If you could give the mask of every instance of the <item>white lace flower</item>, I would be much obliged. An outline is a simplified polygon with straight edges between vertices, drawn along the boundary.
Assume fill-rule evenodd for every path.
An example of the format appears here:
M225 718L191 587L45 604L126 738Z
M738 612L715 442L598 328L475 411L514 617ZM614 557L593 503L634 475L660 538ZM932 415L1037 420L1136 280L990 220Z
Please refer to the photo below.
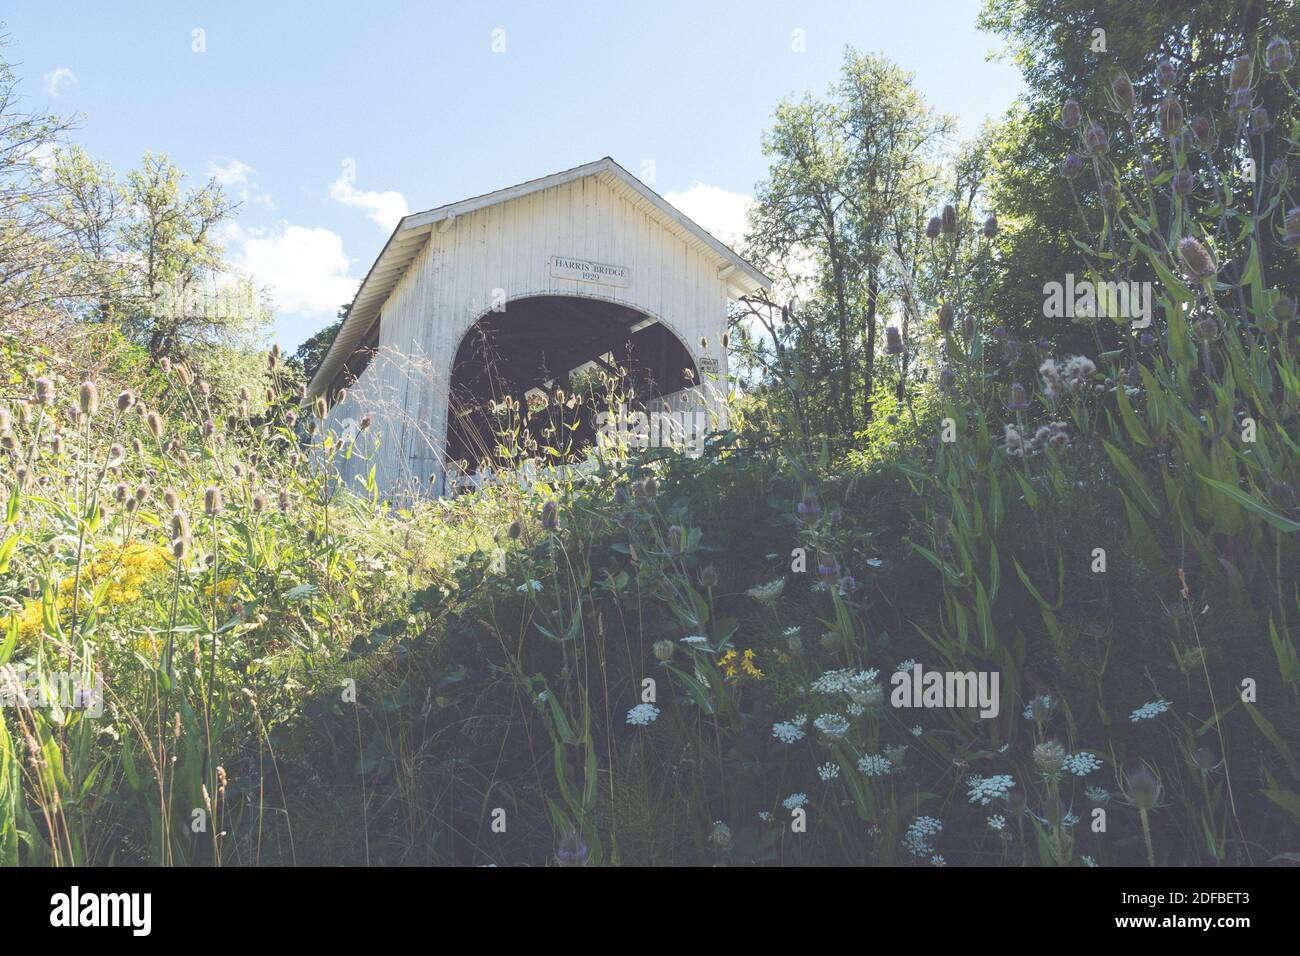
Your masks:
M793 810L804 807L808 801L807 793L800 792L789 795L783 802L783 806L789 810Z
M1101 768L1102 764L1101 760L1093 754L1088 752L1079 752L1066 757L1064 764L1065 769L1075 776L1083 777Z
M1132 712L1129 719L1133 722L1138 722L1142 720L1152 719L1157 716L1169 710L1170 702L1161 699L1153 702L1149 702Z
M660 714L659 708L651 704L643 703L637 705L628 711L626 721L629 725L640 726L646 726L655 720Z
M829 781L835 779L839 776L840 769L838 765L832 762L828 762L818 767L818 775L822 781Z
M1004 798L1014 785L1014 781L1011 775L1000 774L988 777L972 776L967 781L969 800L972 804L987 806L995 799Z
M889 774L892 770L892 763L889 758L882 755L866 755L859 760L857 766L862 773L867 776L881 776Z

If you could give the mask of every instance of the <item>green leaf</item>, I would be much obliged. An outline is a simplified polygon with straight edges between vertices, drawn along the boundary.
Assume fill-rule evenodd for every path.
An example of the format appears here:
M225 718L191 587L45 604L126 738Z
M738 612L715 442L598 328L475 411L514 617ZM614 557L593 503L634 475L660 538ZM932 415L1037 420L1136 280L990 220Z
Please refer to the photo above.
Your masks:
M1196 476L1207 484L1226 495L1248 510L1258 515L1271 525L1281 531L1289 533L1300 529L1300 523L1284 517L1258 501L1237 487L1215 479L1210 478L1202 474Z

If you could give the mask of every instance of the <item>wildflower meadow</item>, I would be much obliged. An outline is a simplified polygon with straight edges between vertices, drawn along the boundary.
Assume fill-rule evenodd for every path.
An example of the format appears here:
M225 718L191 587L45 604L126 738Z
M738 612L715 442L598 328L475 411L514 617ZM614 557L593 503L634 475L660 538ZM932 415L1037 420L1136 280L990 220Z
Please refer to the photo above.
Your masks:
M745 148L763 147L765 167L736 250L775 282L729 303L723 342L730 373L708 383L722 396L696 449L589 439L593 416L657 402L602 346L583 373L483 408L474 485L393 491L383 458L405 435L351 366L319 387L335 331L295 354L265 337L270 306L254 288L233 319L160 306L160 290L223 275L227 297L244 281L218 242L236 212L220 183L195 186L160 155L122 177L75 145L78 131L22 105L10 66L0 79L0 628L0 864L9 867L527 866L1161 868L1294 866L1300 859L1300 128L1300 15L1281 2L1246 20L1163 11L1140 23L1135 4L1056 3L987 4L979 22L1025 78L1017 104L964 140L886 57L840 49L829 93L784 100Z

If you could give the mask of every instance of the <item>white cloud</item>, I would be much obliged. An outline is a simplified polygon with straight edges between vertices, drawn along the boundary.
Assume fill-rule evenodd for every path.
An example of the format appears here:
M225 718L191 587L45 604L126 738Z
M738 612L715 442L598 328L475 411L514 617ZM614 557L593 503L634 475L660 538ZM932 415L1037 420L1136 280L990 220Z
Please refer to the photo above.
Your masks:
M332 319L340 306L352 300L360 281L349 274L351 264L344 252L342 238L330 230L281 223L272 229L246 228L232 223L223 234L231 265L252 276L257 285L268 289L278 312Z
M74 86L78 83L78 79L71 69L64 67L59 67L42 75L46 91L50 96L57 97L67 87Z
M365 191L357 190L345 171L330 186L330 197L343 205L361 209L373 221L386 231L392 230L401 218L409 214L409 206L402 193L395 191Z
M738 249L747 230L747 215L754 202L753 196L733 192L697 181L686 190L664 194L666 200L720 240L734 249Z
M270 194L253 181L256 169L236 158L214 157L208 164L207 175L230 194L243 201L257 204L269 208L274 208L274 203Z

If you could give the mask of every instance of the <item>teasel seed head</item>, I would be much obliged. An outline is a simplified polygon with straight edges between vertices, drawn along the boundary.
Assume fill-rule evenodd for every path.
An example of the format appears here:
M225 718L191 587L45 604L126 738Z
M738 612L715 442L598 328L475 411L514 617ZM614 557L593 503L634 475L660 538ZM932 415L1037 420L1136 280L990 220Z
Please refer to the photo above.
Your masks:
M1077 154L1071 153L1066 155L1062 161L1060 167L1060 172L1063 178L1070 180L1076 179L1083 171L1083 162Z
M178 492L172 488L166 488L163 494L163 500L166 507L174 512L180 508L180 498Z
M1192 194L1196 187L1196 176L1190 169L1183 169L1174 175L1171 181L1171 189L1175 196L1184 198Z
M1067 129L1075 129L1080 125L1082 118L1081 106L1077 100L1070 98L1062 103L1061 118L1061 125Z
M1084 130L1082 138L1085 151L1089 156L1099 156L1108 152L1109 146L1108 134L1104 127L1094 121Z
M200 380L198 384L198 390L201 396L207 399L211 394L211 388L209 384L206 380Z
M938 324L941 331L946 334L952 331L955 315L952 305L947 302L942 302L938 312Z
M193 375L185 364L181 363L175 366L175 372L177 377L184 386L189 387L193 382Z
M983 233L986 238L991 239L997 236L999 230L999 226L997 218L995 214L990 214L986 219L983 226Z
M941 215L942 232L949 235L954 234L957 230L957 213L955 207L951 204L946 204L943 208Z
M1281 296L1272 304L1272 316L1277 323L1282 324L1295 320L1297 312L1297 306L1294 300L1285 296Z
M1135 93L1130 79L1126 73L1121 71L1112 78L1111 87L1119 112L1126 114L1132 113L1135 107Z
M1198 239L1189 236L1181 240L1178 247L1181 261L1189 273L1195 278L1204 279L1211 277L1218 271L1210 251Z
M1249 90L1253 83L1253 56L1244 54L1235 58L1232 64L1229 80L1229 92L1237 93Z
M936 216L932 216L928 221L925 232L928 239L936 239L940 236L942 229L942 223L940 217Z
M116 406L119 413L124 413L130 409L135 403L135 397L130 389L124 389L119 395L116 401Z
M204 501L205 514L209 516L214 516L220 513L223 509L223 503L221 491L217 486L210 486L205 490Z
M256 493L252 499L252 506L255 513L260 514L265 511L268 504L268 500L265 495L261 493Z
M1180 101L1172 95L1166 95L1161 101L1158 108L1159 127L1165 139L1171 139L1183 130L1184 122L1184 113Z
M146 418L146 422L148 429L156 440L160 440L163 433L163 424L161 419L156 412L150 411Z
M114 487L113 496L114 500L120 503L125 502L128 496L128 487L124 482L120 482Z
M1217 145L1217 133L1210 117L1204 113L1193 116L1190 124L1193 135L1198 146L1204 151L1209 151Z
M1265 69L1271 73L1285 73L1289 71L1294 62L1294 58L1291 46L1288 40L1282 37L1275 37L1267 46L1265 52Z
M46 377L40 377L35 380L34 402L39 405L48 406L52 404L54 400L54 386L52 380Z
M172 513L171 522L172 537L178 539L189 540L191 536L189 522L187 517L183 511L178 508Z
M1168 59L1163 59L1157 64L1156 71L1156 76L1157 82L1161 89L1167 90L1174 86L1178 79L1178 68Z
M1157 805L1160 799L1162 788L1158 778L1143 762L1127 772L1123 790L1126 797L1134 806L1142 810L1149 811Z
M143 455L144 450L142 441L137 437L132 437L131 442L132 451L134 455L139 456Z
M326 402L323 396L317 396L314 402L314 411L317 418L323 421L326 416L327 412L327 407Z
M282 489L278 495L278 506L281 512L287 513L290 509L291 505L291 500L288 490Z

